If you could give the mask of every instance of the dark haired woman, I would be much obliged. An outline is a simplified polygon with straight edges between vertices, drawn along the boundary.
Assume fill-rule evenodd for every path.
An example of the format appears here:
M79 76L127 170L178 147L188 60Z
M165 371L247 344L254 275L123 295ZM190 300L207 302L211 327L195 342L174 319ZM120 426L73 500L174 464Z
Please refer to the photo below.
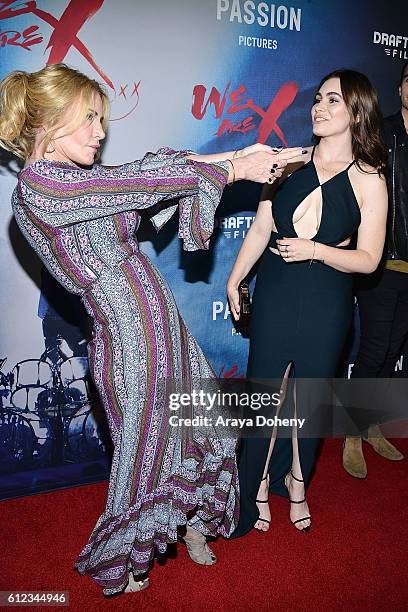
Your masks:
M330 73L320 83L311 112L314 136L318 143L310 152L309 160L280 184L272 202L270 193L266 192L259 206L256 218L240 250L227 285L229 299L234 317L239 318L238 284L261 257L253 299L248 370L248 379L284 379L283 387L288 384L287 377L294 374L296 379L332 377L335 373L352 317L352 273L370 273L376 269L383 250L387 209L387 194L384 177L386 152L380 138L381 116L375 91L366 76L350 69ZM261 531L268 531L271 518L268 502L268 491L290 497L290 520L298 530L309 531L311 523L305 492L314 466L319 439L299 436L295 430L286 437L249 438L242 440L239 463L241 495L241 511L239 525L234 535L242 535L254 526ZM303 412L310 415L310 395L302 392L302 386L296 384L292 396L297 416ZM358 242L354 245L351 240L356 232Z

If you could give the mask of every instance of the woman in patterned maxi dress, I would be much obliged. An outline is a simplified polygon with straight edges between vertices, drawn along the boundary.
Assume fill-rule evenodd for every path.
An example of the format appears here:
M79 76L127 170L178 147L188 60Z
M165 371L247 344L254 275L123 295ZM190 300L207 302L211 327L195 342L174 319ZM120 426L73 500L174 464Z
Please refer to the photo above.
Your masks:
M107 505L77 563L80 572L90 572L108 595L121 588L129 561L134 573L147 572L154 545L163 553L167 542L177 540L177 526L186 522L185 516L198 506L195 525L204 534L229 536L234 527L238 510L234 439L213 438L204 440L194 438L191 448L183 448L176 436L169 434L169 408L160 381L183 379L183 387L188 388L187 379L209 379L214 374L179 313L172 294L162 275L139 249L134 234L140 219L138 210L158 200L150 186L153 181L160 199L164 193L184 195L180 222L185 242L191 247L200 246L200 218L218 203L226 175L224 166L189 164L183 154L160 151L144 160L109 170L96 166L91 170L82 170L63 163L46 160L38 161L22 170L13 198L13 209L19 227L50 270L67 289L80 295L93 321L93 335L89 346L90 368L108 418L114 449ZM156 226L162 223L167 209L155 217ZM193 213L197 202L197 218Z
M228 537L236 526L239 508L235 440L220 437L215 429L208 436L195 429L186 439L170 434L166 384L178 380L185 391L196 381L214 377L214 372L183 321L167 283L146 255L140 252L135 234L140 221L140 210L150 209L154 225L158 229L179 209L179 235L187 250L207 248L213 227L213 217L224 187L233 170L245 166L221 160L214 163L201 163L184 152L161 149L155 154L149 153L141 160L115 167L94 166L88 170L77 165L92 165L99 142L104 136L102 114L106 114L106 97L98 84L66 66L54 64L36 73L13 73L3 81L0 120L0 143L27 160L12 198L14 215L22 232L48 269L67 290L80 296L93 322L93 334L89 346L90 368L107 416L114 449L106 507L75 564L79 572L90 574L108 595L123 591L133 575L142 575L148 571L156 549L163 554L168 543L177 541L177 526L188 524L197 534ZM10 102L25 94L24 103L28 105L30 88L42 89L52 79L71 103L75 96L69 94L69 84L79 79L82 97L88 96L85 106L91 106L92 115L86 124L64 133L54 132L51 140L36 154L39 130L23 133L29 117L10 133L10 125L18 125L17 105ZM278 161L277 175L286 161L264 150L248 155L247 167L256 167L244 175L264 183L273 163Z

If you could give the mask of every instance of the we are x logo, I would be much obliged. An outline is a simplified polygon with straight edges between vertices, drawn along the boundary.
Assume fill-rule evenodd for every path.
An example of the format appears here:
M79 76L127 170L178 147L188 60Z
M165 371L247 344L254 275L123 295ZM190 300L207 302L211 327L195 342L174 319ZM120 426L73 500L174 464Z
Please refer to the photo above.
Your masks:
M46 48L51 50L46 64L62 63L72 45L83 56L111 89L115 90L113 83L97 64L89 50L77 36L84 23L92 17L103 6L104 0L70 0L64 12L59 20L50 13L39 8L35 0L29 0L20 5L16 6L16 0L0 0L0 20L8 19L27 14L31 14L36 16L54 29Z

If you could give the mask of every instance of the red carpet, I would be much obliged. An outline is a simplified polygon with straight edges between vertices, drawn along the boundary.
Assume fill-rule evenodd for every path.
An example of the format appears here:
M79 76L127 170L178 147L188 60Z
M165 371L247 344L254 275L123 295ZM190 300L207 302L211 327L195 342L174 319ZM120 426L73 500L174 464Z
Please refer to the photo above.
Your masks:
M213 545L219 561L214 567L201 567L191 562L183 546L161 566L156 563L151 573L151 587L141 593L128 594L109 599L104 598L100 589L88 576L82 577L72 569L73 561L86 541L103 507L107 483L70 489L0 503L3 566L0 572L0 590L69 590L71 610L89 612L104 610L159 610L179 612L246 611L354 611L397 612L408 609L408 540L407 483L408 461L390 462L380 458L368 445L364 447L369 472L366 481L353 480L341 467L341 441L326 441L308 497L313 518L313 528L309 534L298 533L288 520L289 503L283 499L273 497L273 524L266 536L253 531L247 537L228 542L221 539ZM398 441L398 446L408 458L408 439Z

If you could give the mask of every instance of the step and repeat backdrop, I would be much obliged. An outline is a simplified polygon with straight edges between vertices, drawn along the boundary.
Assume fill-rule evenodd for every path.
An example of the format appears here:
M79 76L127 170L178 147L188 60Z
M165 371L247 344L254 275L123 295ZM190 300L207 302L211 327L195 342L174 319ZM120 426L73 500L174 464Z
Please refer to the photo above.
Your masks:
M239 148L257 142L287 146L311 144L310 110L316 86L327 72L346 66L366 73L378 89L385 116L399 109L398 82L402 62L408 58L408 31L401 20L407 2L398 0L386 4L381 0L304 0L276 3L245 0L50 0L22 1L0 0L0 79L13 70L36 71L45 65L63 61L105 84L112 103L110 126L102 161L114 165L138 158L163 145L205 153ZM0 499L107 477L111 447L106 423L89 379L86 340L90 327L79 299L66 293L43 268L23 239L11 215L10 198L20 167L18 160L0 152L0 284L1 288L0 371ZM227 189L217 213L216 228L209 253L183 253L177 238L176 219L157 235L146 220L140 231L141 246L169 280L183 316L221 378L244 377L249 340L238 333L232 322L225 295L225 284L239 248L254 217L260 193L259 185L239 184ZM354 328L345 365L346 374L352 366L358 334ZM402 355L396 367L400 375L406 375L408 367Z

